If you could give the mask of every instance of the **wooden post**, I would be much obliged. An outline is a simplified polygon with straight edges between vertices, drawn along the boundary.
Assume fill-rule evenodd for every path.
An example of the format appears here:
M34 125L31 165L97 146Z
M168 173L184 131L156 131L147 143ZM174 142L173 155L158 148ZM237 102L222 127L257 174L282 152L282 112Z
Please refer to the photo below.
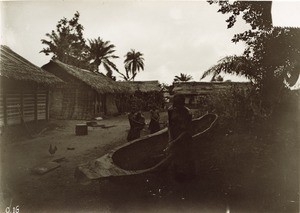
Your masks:
M95 116L96 112L96 94L94 90L92 90L92 99L91 103L93 108L93 116Z
M79 94L78 96L79 90L77 86L75 89L75 101L73 109L72 118L74 115L76 119L77 117L77 120L80 114L81 110L79 107L80 107L80 104L79 104L81 100L78 100ZM82 119L82 116L80 116L80 119ZM74 114L75 112L75 115Z
M35 88L34 95L34 120L36 123L38 119L38 115L37 108L38 110L37 103L37 88Z
M103 100L102 104L103 102L103 107L104 115L108 114L107 113L106 100L106 94L103 94L102 97L102 102Z
M49 89L48 87L46 94L46 120L49 120Z

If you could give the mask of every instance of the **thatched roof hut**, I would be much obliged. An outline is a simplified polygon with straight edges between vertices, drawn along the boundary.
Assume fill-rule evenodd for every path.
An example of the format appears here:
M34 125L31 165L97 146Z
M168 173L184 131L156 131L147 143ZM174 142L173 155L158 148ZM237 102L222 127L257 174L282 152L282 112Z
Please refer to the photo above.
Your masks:
M124 86L128 88L127 90L127 94L120 95L117 105L120 112L125 112L132 111L132 109L138 109L143 111L147 111L151 109L152 107L161 108L164 102L162 87L160 85L158 81L121 81L117 83L119 83Z
M46 72L37 66L33 64L24 58L13 51L8 47L4 45L1 45L0 58L1 65L0 70L0 74L1 78L12 80L17 80L21 81L34 82L39 84L48 85L54 85L52 84L62 83L63 81L55 76L47 72Z
M41 69L10 49L10 48L1 44L0 59L0 77L1 81L0 96L0 126L5 125L13 125L28 122L49 119L49 87L63 83L63 81L55 76Z
M176 94L183 94L185 97L185 102L187 106L191 108L196 108L194 109L201 107L210 98L219 94L230 92L230 89L234 87L235 88L246 91L246 90L252 86L249 82L177 82L179 83L174 83L173 93Z
M83 82L101 94L110 93L121 93L126 92L127 88L112 80L106 76L101 73L97 73L93 72L70 65L68 65L58 60L52 60L47 64L42 67L42 68L50 72L59 77L65 72L70 75ZM51 67L51 69L48 68Z
M58 87L52 90L50 100L51 98L53 104L50 107L50 113L52 118L67 119L90 119L99 116L117 114L118 110L116 106L115 99L116 94L126 93L127 87L116 82L101 73L96 73L70 65L63 63L58 60L53 60L41 67L48 72L53 74L63 80L65 83L62 87Z
M173 93L175 94L194 95L205 95L217 92L219 92L227 90L231 87L233 86L237 86L241 88L246 88L250 86L250 82L177 82L179 83L174 83Z
M147 92L158 92L162 90L158 81L154 80L155 81L121 81L117 83L119 83L127 88L128 88L128 92L133 93L136 91Z

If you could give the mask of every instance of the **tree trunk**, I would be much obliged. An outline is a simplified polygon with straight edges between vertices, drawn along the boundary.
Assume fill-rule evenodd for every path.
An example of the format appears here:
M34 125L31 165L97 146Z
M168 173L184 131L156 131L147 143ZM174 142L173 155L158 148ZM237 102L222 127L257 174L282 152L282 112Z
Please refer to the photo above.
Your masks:
M272 1L262 1L263 12L262 16L263 20L265 20L264 24L266 27L267 28L271 28L273 26L272 19Z

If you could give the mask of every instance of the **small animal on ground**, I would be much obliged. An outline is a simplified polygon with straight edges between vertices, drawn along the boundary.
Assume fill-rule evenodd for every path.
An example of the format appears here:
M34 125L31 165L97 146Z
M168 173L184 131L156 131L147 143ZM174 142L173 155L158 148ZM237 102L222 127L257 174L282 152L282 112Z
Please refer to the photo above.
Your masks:
M49 149L50 150L48 150L51 155L54 155L57 150L56 144L53 148L51 143Z

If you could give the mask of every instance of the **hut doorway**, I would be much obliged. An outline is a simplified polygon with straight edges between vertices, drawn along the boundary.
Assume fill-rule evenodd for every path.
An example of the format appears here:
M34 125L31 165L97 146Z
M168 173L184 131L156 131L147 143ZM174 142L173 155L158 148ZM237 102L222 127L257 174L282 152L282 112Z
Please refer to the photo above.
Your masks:
M114 115L118 114L118 110L117 108L115 99L114 94L106 94L105 97L105 99L103 103L104 103L104 109L106 114L109 115Z
M96 92L95 91L95 95L94 110L94 114L95 116L99 116L103 114L104 110L103 102L104 100L103 101L103 96L100 94Z

